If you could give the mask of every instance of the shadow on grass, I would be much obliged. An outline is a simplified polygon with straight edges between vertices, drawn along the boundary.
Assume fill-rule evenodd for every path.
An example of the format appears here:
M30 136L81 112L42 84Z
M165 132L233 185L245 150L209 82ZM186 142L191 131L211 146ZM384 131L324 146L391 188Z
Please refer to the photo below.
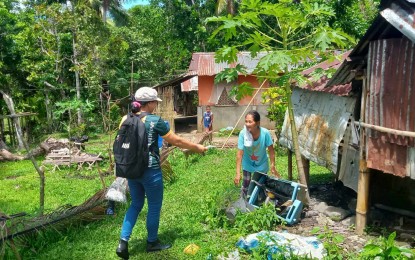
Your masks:
M147 243L145 238L137 238L135 239L131 239L129 243L130 249L130 256L134 258L135 257L141 258L138 256L145 253L145 259L169 259L173 260L180 259L171 251L172 249L163 250L163 251L147 253L146 250L146 245ZM184 229L175 227L169 230L159 233L159 238L162 243L170 243L174 248L176 239L185 240L192 240L192 238L197 238L201 236L202 232L193 233L191 234L184 232Z

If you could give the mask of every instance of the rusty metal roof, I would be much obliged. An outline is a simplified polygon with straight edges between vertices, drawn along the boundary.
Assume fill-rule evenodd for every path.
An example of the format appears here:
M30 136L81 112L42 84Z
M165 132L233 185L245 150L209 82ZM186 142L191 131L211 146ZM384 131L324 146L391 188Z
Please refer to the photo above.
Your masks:
M337 171L337 165L339 162L338 154L340 143L343 138L349 119L353 113L356 101L356 97L343 97L332 95L328 93L319 93L304 89L294 88L292 95L292 99L296 126L298 130L300 151L304 157L335 172ZM281 136L279 140L282 145L293 150L291 128L287 114L286 114L282 130Z
M226 68L234 68L238 64L245 66L248 74L251 74L255 68L261 58L267 54L265 52L261 52L254 58L251 57L250 52L239 52L237 55L237 61L231 64L225 63L224 62L218 63L215 62L215 53L211 52L205 53L193 53L191 62L188 70L195 73L199 76L212 76L217 74L222 71Z
M327 83L331 80L327 76L323 76L318 80L313 80L310 78L311 83L301 88L310 90L311 91L325 92L340 96L347 96L351 93L352 87L350 82L345 84L333 85L327 88ZM318 64L308 69L303 71L302 74L307 77L315 70L319 68L326 70L331 68L338 69L344 60L347 59L351 51L347 51L340 56L339 59L332 60L328 60Z
M173 86L179 84L192 78L198 75L192 72L187 72L189 73L184 73L171 79L153 86L153 88L162 88L168 86Z
M369 42L379 39L396 38L402 38L402 34L415 43L415 4L404 0L395 0L393 1L386 1L382 3L383 9L362 38L349 55L348 59L344 61L332 78L327 84L327 86L340 85L350 83L355 76L355 73L366 67L365 61L368 51Z

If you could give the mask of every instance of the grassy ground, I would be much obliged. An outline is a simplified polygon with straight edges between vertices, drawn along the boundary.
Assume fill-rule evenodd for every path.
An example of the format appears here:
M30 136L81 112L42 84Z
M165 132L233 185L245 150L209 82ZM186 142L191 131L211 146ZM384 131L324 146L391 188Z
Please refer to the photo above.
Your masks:
M170 157L170 161L177 177L174 183L165 184L164 202L162 210L160 228L160 240L173 243L173 248L159 253L149 254L145 253L145 244L146 232L145 225L146 207L142 212L134 229L130 245L131 259L206 259L209 254L216 256L224 252L229 252L235 249L235 243L240 237L245 235L243 231L226 228L213 228L209 224L217 211L224 206L227 197L234 197L238 195L238 189L234 187L233 182L235 171L235 150L211 150L205 156L193 155L186 159L180 152L174 154ZM119 236L120 228L127 205L117 204L117 216L81 226L73 226L63 230L50 229L39 233L37 237L25 241L19 241L18 247L24 259L117 259L115 252ZM38 178L29 161L8 163L0 163L0 188L2 195L0 199L0 210L9 214L24 211L32 213L36 212L38 205ZM78 173L72 171L71 174L67 171L47 172L46 180L46 208L50 210L67 203L78 205L102 187L95 171ZM324 168L311 164L311 182L323 182L333 178L333 174ZM282 156L277 158L277 168L283 176L287 177L287 158ZM200 251L194 256L190 256L183 253L183 249L191 243L195 243L200 246ZM6 258L14 259L9 249L7 250ZM111 182L111 177L107 177L107 183ZM105 150L105 146L95 150ZM91 178L78 178L85 175Z

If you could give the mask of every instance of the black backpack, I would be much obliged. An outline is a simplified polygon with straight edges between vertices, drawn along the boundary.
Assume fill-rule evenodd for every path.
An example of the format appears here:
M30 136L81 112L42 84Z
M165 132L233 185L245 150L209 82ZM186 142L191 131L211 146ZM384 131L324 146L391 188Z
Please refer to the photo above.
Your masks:
M141 177L148 166L149 158L148 138L145 126L141 119L148 114L143 112L139 115L129 113L126 120L122 124L115 139L113 146L113 150L115 161L115 166L116 176L131 179L136 179Z

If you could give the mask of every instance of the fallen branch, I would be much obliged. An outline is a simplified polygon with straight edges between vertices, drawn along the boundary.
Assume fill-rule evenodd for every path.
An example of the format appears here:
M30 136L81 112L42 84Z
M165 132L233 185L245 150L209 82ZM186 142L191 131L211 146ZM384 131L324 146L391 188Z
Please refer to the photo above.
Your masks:
M22 160L25 158L22 156L15 155L4 149L1 149L0 152L0 161L13 161Z

